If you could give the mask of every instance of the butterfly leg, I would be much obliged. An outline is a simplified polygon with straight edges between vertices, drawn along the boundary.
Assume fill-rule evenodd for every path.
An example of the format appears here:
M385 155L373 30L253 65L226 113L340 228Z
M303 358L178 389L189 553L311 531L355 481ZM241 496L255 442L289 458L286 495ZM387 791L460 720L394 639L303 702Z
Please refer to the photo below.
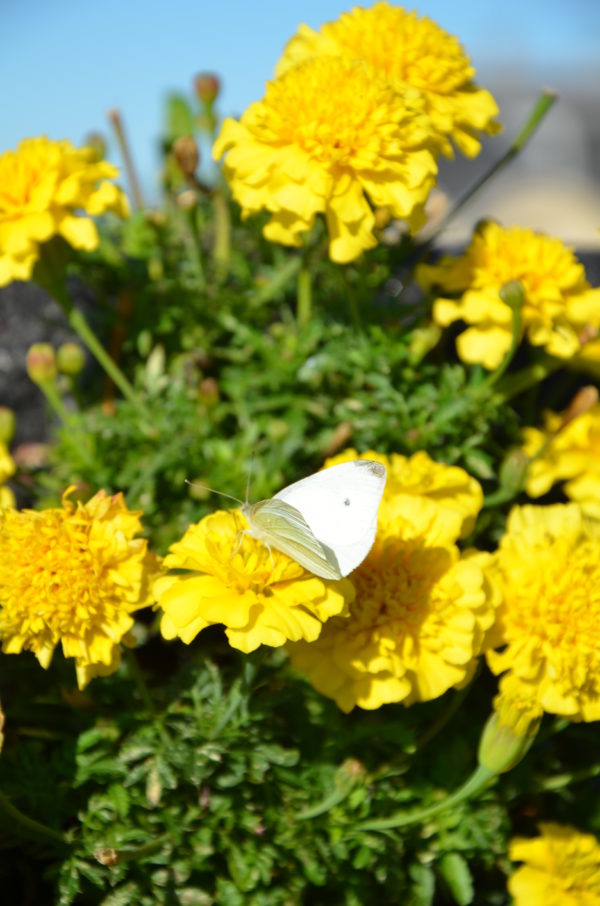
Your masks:
M244 535L250 534L249 530L239 530L237 533L233 549L229 559L231 561L240 550Z

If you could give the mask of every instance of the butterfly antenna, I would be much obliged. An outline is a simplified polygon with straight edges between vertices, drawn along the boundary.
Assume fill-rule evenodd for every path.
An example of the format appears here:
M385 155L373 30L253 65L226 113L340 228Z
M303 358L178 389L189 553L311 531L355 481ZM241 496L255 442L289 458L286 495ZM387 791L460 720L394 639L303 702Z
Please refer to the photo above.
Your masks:
M231 495L212 488L206 485L200 483L192 482L185 478L185 483L191 487L200 488L202 489L234 501L239 504L243 506L244 502L237 498Z
M254 462L254 452L252 452L251 456L246 488L246 506L249 502L249 495L251 479L252 470Z

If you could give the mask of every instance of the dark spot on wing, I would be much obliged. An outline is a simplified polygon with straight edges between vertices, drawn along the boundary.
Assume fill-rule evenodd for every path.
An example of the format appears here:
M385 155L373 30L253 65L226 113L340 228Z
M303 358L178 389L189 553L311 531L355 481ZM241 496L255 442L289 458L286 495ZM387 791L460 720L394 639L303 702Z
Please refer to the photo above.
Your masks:
M351 502L349 498L346 498L344 501L344 505L346 506L350 506Z
M366 460L354 460L354 465L366 468L375 476L379 478L385 477L386 473L386 467L382 464L374 461Z

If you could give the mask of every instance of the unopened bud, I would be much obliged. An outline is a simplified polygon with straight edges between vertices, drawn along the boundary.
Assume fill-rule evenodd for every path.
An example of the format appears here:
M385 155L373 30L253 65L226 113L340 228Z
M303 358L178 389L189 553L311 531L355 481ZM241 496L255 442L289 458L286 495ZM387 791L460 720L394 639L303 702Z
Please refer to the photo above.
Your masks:
M91 132L86 137L84 141L85 146L93 151L95 161L103 160L106 156L107 147L106 146L106 142L102 134L98 132Z
M507 453L499 469L499 483L502 488L516 493L524 488L530 463L530 458L522 449L514 448Z
M522 283L517 280L512 280L504 284L499 293L501 300L513 310L520 308L523 304L524 298L524 289Z
M199 164L199 153L196 141L191 135L185 135L177 138L173 143L172 148L172 152L184 176L189 180L193 180Z
M597 404L599 397L598 389L592 385L587 385L580 389L571 401L569 405L563 414L561 424L557 431L561 431L575 419L587 412Z
M479 743L478 758L480 765L497 774L509 771L523 758L533 743L538 731L543 711L535 699L526 695L518 680L508 674L501 681L499 693L494 700L494 710L483 730Z
M276 442L282 441L286 437L289 432L289 425L282 419L272 419L267 426L266 433L270 439Z
M209 406L215 405L219 400L219 386L217 380L211 377L207 377L201 382L198 388L198 397L201 402Z
M53 348L50 344L44 343L36 343L31 346L26 357L26 366L29 377L34 383L39 384L54 380L57 374L56 356Z
M213 73L206 72L200 73L194 78L194 83L197 96L202 103L208 106L212 106L219 94L220 90L220 79Z
M14 411L8 407L0 406L0 443L9 444L14 435L16 424L16 419Z
M63 344L58 348L56 358L58 370L62 373L67 375L74 376L78 375L82 370L85 364L85 353L81 346L74 342L68 342Z

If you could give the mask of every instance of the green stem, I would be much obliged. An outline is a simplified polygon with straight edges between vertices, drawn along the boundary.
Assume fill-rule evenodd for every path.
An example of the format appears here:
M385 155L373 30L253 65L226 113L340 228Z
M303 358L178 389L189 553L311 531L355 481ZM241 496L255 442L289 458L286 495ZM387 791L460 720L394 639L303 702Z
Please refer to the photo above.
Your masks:
M63 424L67 422L71 417L69 412L66 408L63 400L57 389L54 379L44 381L38 381L37 384L44 394L48 403L58 416Z
M380 831L398 828L422 822L438 814L456 806L482 791L496 775L493 771L480 765L475 770L471 776L460 788L440 802L425 809L409 812L399 812L387 818L368 821L358 826L358 830L365 831Z
M311 275L305 261L303 261L298 275L297 288L297 318L298 326L302 328L308 325L310 321L312 304L312 292Z
M472 688L473 683L472 681L461 690L454 693L452 698L448 705L433 724L416 740L416 750L419 751L426 745L432 741L447 724L458 711Z
M531 388L559 369L564 366L564 362L559 359L548 357L507 378L495 387L494 398L496 403L500 405Z
M154 840L140 846L127 849L117 850L115 853L115 860L110 864L121 864L124 862L137 861L147 856L152 854L170 842L172 838L170 834L164 834ZM101 864L105 864L99 855L102 851L97 851L93 854Z
M66 312L69 324L78 335L126 399L136 407L141 408L141 402L133 387L123 373L98 340L88 323L83 313L71 305Z
M139 210L144 208L145 204L136 170L128 141L126 137L120 111L116 109L111 109L107 115L109 120L113 128L115 135L122 157L130 188L134 209Z
M197 225L197 209L195 205L192 208L183 210L188 234L190 238L192 248L194 267L195 265L197 279L201 289L206 288L206 279L204 265L204 256Z
M519 290L513 293L513 285L506 285L512 287L505 293L507 287L503 287L499 295L506 304L508 299L512 300L510 305L512 312L512 336L510 346L497 369L489 375L482 383L479 388L486 390L495 385L506 372L515 355L521 340L522 313L523 299L523 290L519 283L515 283Z
M342 266L340 270L350 310L351 318L355 329L359 334L362 329L361 317L357 299L356 290L349 280L346 268Z
M343 781L338 781L331 793L313 806L302 811L295 816L295 821L302 821L311 819L329 811L345 799L356 786L355 779L348 777Z
M557 99L557 94L547 88L538 97L531 113L522 129L504 154L465 194L452 208L447 214L439 220L432 231L426 237L420 251L420 257L456 215L486 183L511 162L523 149L529 141L554 103Z
M485 497L482 506L484 508L489 508L497 506L513 500L519 492L519 489L505 488L499 488L499 489Z
M212 197L214 217L214 239L213 254L216 274L219 280L223 280L227 275L229 268L231 249L231 216L228 201L223 191L216 189Z
M132 649L125 648L125 657L130 676L136 687L141 700L144 706L150 714L155 714L155 709L148 688L138 663L136 655Z
M294 256L287 259L281 268L277 270L271 280L258 290L254 296L254 301L258 304L264 304L280 293L293 278L297 275L300 270L303 262L299 256Z
M11 825L17 832L22 831L24 837L38 839L43 839L62 846L68 846L69 844L63 834L25 815L8 799L4 793L0 791L0 809L10 821Z

